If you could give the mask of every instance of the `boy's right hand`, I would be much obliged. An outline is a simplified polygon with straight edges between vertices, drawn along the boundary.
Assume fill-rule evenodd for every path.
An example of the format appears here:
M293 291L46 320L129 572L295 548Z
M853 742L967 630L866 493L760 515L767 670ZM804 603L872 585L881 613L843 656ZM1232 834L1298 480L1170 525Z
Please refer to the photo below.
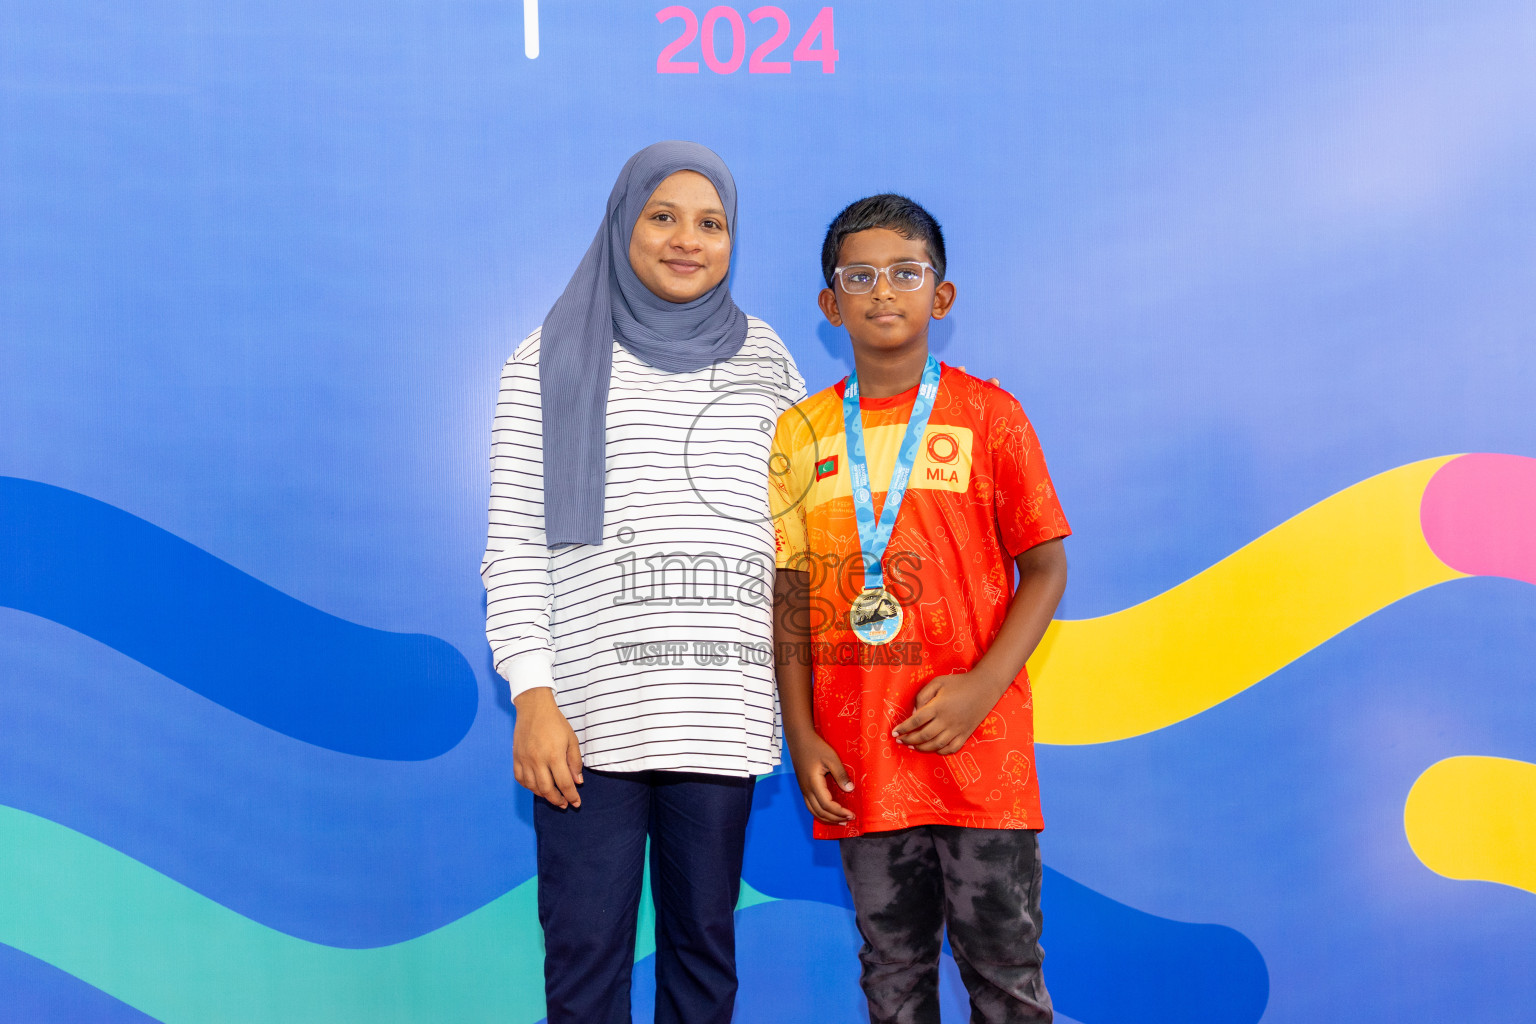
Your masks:
M577 737L556 703L552 690L547 687L535 687L518 695L513 702L517 710L514 732L514 774L517 782L558 808L580 807L580 794L577 788L583 781L581 758Z
M788 741L793 766L806 806L816 819L828 825L842 825L852 821L855 814L834 800L828 780L829 775L843 792L851 792L854 787L841 760L832 747L813 730Z

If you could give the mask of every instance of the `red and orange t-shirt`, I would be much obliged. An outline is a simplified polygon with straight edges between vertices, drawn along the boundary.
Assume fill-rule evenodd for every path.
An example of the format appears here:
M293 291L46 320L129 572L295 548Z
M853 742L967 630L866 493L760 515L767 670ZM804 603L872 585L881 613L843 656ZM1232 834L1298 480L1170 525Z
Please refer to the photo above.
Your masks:
M1014 586L1013 558L1038 543L1070 533L1033 429L1017 401L1008 392L944 365L936 399L884 559L886 585L903 605L904 617L896 638L885 646L867 646L852 633L848 618L851 602L863 586L862 553L852 501L842 414L844 382L815 394L780 415L769 468L779 567L809 572L815 729L839 753L855 784L854 792L834 795L857 816L848 826L814 825L817 838L839 838L924 824L998 828L1042 828L1034 764L1032 702L1027 673L1023 670L959 752L949 756L914 751L896 742L890 731L913 712L916 693L936 676L969 670L989 647L1006 616ZM917 391L915 387L899 396L860 400L875 510L878 516Z

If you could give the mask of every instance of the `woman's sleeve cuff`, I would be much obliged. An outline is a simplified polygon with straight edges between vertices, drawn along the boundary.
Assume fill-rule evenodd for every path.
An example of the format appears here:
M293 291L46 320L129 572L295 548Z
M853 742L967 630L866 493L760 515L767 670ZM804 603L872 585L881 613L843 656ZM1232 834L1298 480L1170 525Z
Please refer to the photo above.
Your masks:
M508 681L513 701L526 690L540 687L555 689L553 674L554 651L543 649L512 656L499 666L499 672Z

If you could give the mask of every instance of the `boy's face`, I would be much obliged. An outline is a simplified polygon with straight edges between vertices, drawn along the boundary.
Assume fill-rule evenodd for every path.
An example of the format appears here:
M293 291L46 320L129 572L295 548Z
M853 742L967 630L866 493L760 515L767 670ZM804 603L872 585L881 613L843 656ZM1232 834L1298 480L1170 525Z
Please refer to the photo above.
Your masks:
M916 346L925 346L930 319L944 319L954 303L955 287L949 280L938 284L932 271L924 271L922 285L914 291L902 291L892 286L889 273L878 274L872 291L861 294L848 294L839 276L832 287L821 291L818 302L829 323L846 328L856 351L895 353ZM929 263L927 248L920 239L910 239L889 228L873 228L846 236L839 251L838 266L866 265L880 270L904 262Z
M729 268L731 252L730 234L722 203L714 187L706 177L694 171L679 171L664 179L655 189L633 227L628 256L638 279L654 294L673 303L684 303L699 298L723 280Z

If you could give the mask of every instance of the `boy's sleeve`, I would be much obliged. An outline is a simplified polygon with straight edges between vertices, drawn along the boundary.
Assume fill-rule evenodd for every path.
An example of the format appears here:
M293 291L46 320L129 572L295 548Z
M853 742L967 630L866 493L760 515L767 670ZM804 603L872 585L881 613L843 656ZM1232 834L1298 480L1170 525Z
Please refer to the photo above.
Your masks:
M1011 558L1042 542L1069 535L1071 531L1061 507L1034 429L1016 399L999 389L990 405L988 447L992 456L994 475L993 503L1001 540Z
M769 467L769 503L775 531L775 563L778 568L803 568L807 544L804 495L808 467L802 450L804 446L797 441L803 417L792 407L779 416L772 446Z

